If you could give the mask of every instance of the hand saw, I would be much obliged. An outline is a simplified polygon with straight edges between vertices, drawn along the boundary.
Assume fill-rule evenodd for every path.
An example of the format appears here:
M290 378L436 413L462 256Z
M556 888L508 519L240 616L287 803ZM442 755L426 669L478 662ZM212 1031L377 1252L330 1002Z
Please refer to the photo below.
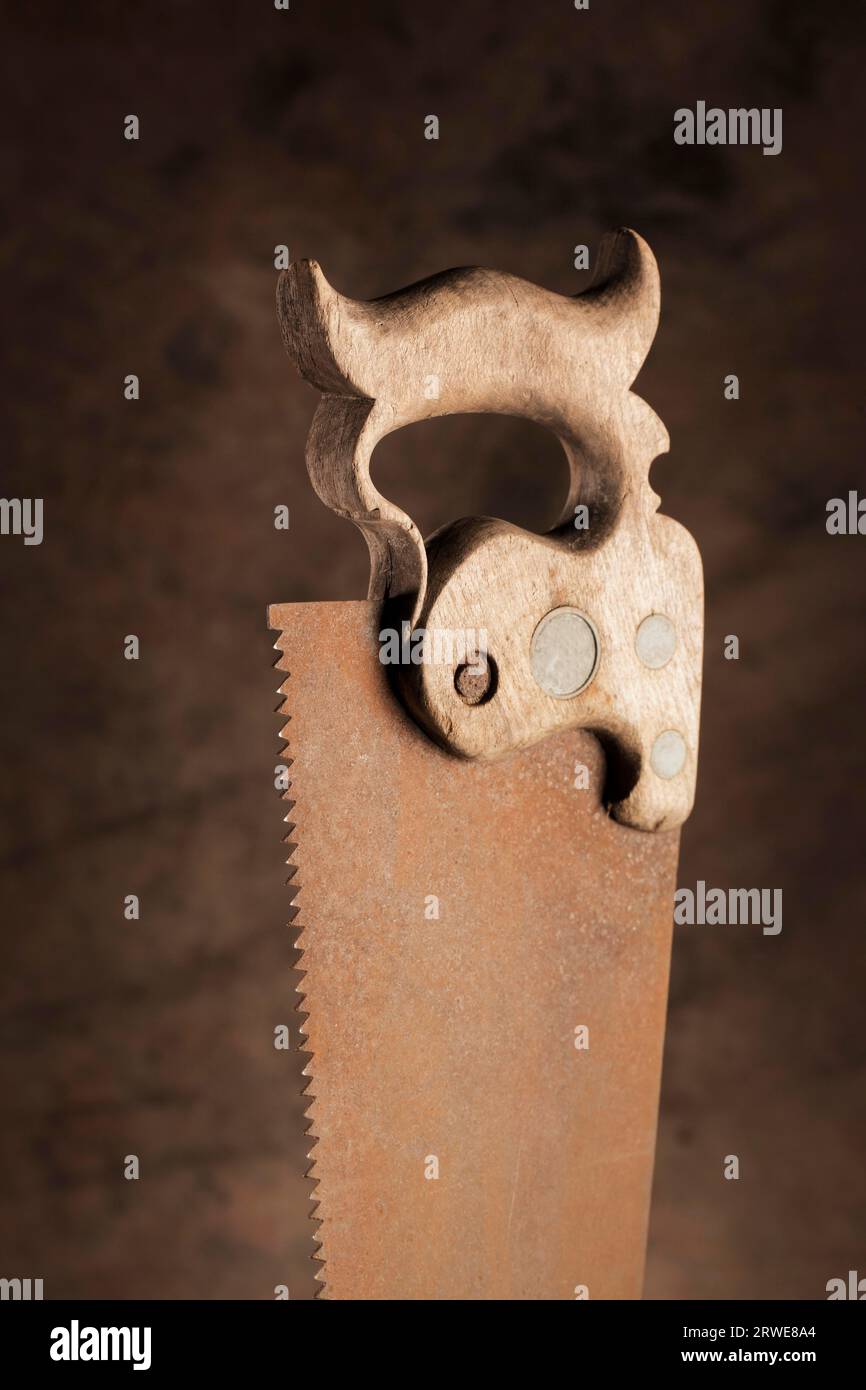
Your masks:
M593 285L567 298L500 272L454 269L373 302L352 301L332 289L315 261L298 261L280 276L277 307L285 343L305 379L322 393L306 446L309 475L322 501L363 530L371 556L367 601L272 605L290 766L288 859L299 904L312 1169L323 1295L334 1299L619 1299L640 1297L653 1163L679 833L694 797L702 646L702 574L696 543L676 521L659 514L647 472L669 437L650 407L629 390L653 340L660 312L658 266L643 239L624 229L604 240ZM496 412L529 418L555 431L569 460L570 486L559 524L544 537L492 518L460 519L424 541L411 518L376 491L370 476L371 454L383 436L414 421L458 412Z

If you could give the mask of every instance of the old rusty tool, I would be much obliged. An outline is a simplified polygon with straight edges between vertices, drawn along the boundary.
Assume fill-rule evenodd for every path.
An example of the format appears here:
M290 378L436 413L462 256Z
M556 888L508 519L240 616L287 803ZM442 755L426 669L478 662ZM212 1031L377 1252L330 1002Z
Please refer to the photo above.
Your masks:
M497 271L456 269L374 302L352 301L333 291L315 262L296 262L280 278L278 300L283 339L305 378L323 393L308 440L307 465L319 497L362 529L370 548L372 575L367 601L274 605L268 611L278 650L291 777L287 843L300 912L311 1151L324 1297L339 1299L558 1299L640 1297L656 1126L679 830L692 805L695 782L702 638L702 578L696 544L677 522L658 513L648 468L669 443L662 422L629 388L653 340L659 311L658 267L642 238L625 229L605 240L592 287L569 299ZM368 466L378 440L406 423L442 414L482 411L525 416L555 431L568 457L571 481L560 524L544 537L491 518L458 521L424 542L412 520L374 488ZM386 641L401 660L385 665Z

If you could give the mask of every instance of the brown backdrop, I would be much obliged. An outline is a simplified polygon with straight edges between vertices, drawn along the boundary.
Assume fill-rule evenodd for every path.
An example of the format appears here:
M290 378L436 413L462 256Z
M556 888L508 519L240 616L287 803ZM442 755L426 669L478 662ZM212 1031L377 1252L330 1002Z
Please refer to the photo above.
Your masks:
M317 257L340 290L370 298L449 265L488 263L569 294L583 286L571 249L624 222L646 236L661 262L664 314L638 388L671 429L672 451L652 473L663 507L694 531L705 557L708 603L702 758L697 809L685 830L679 882L784 889L784 932L774 939L746 926L677 929L647 1285L651 1297L822 1297L827 1279L864 1266L863 784L864 538L826 535L825 500L862 484L862 394L854 375L864 307L858 256L864 36L857 5L783 1L545 4L474 0L452 5L224 3L180 4L38 6L5 21L0 225L4 271L2 495L46 498L44 545L2 537L2 1051L0 1055L0 1276L44 1277L46 1296L271 1297L276 1282L307 1298L311 1287L296 1064L270 1045L293 1000L273 769L278 752L267 601L363 596L368 562L361 537L318 504L306 480L302 447L316 397L289 370L275 327L273 246ZM376 480L427 529L456 516L486 511L538 529L553 517L566 479L555 441L517 421L462 417L401 432L376 454ZM784 152L674 146L673 110L695 102L784 108ZM141 401L123 401L122 378L140 374ZM141 895L141 921L123 920L126 893ZM141 1156L140 1182L122 1179L125 1154ZM740 1155L740 1182L722 1179L723 1157ZM142 640L137 664L121 658L126 633ZM140 142L122 139L127 113L141 117ZM272 528L276 504L291 506L289 533ZM725 402L721 382L737 372L742 399ZM739 663L721 657L728 633L741 640ZM424 116L440 117L440 141L423 139Z

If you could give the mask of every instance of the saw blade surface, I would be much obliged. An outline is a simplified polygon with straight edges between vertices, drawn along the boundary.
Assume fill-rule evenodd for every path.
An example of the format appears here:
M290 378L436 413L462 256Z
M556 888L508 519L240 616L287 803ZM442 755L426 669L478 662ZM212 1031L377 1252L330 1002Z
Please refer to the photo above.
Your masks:
M555 1299L640 1298L657 1116L679 832L647 834L614 824L600 804L604 756L592 735L568 732L496 762L464 762L434 746L395 700L377 655L378 604L365 601L276 605L268 613L281 655L292 822L304 980L313 1170L326 1299Z

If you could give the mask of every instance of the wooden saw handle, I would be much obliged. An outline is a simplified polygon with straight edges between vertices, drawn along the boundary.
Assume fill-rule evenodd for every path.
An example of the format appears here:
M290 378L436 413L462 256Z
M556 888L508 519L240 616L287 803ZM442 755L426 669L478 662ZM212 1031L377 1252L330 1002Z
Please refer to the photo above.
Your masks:
M640 236L624 228L604 239L593 284L573 299L499 272L473 268L451 270L373 302L350 300L332 289L315 261L298 261L280 276L277 304L284 340L302 375L323 393L308 439L307 464L316 492L334 510L352 520L365 534L371 554L370 598L398 601L414 632L485 635L487 677L474 683L449 660L424 660L399 670L399 688L416 718L438 741L463 757L496 757L569 726L597 732L608 752L607 798L615 818L642 829L675 828L694 801L702 631L701 565L693 539L675 521L657 514L658 499L647 482L650 464L668 445L667 431L648 405L629 390L654 337L659 315L659 276L654 256ZM545 538L488 518L453 523L425 543L411 518L377 491L370 477L370 456L383 436L409 423L442 414L494 411L528 418L555 431L570 463L570 488L559 523Z

